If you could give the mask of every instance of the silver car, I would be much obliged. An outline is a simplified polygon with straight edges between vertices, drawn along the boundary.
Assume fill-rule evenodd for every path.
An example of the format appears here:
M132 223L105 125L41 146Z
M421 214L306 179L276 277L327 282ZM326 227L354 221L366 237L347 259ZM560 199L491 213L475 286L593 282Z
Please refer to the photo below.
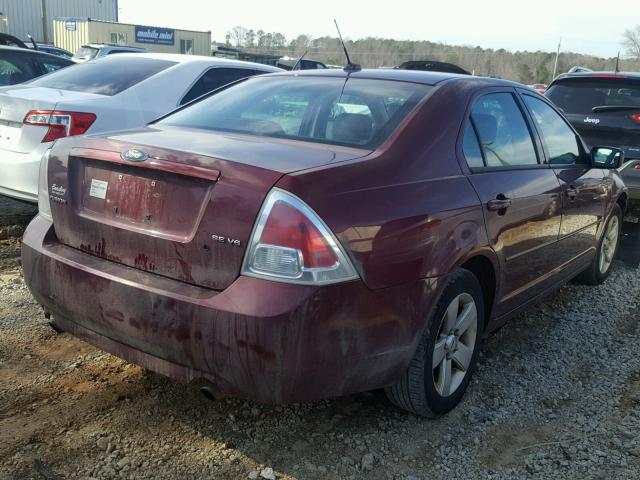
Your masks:
M81 46L73 56L72 61L79 63L103 57L111 54L128 52L129 53L141 53L149 51L144 48L124 46L123 45L101 44L87 44Z
M56 139L63 137L140 127L188 102L234 81L258 74L280 71L277 67L232 60L190 55L143 53L135 54L124 53L76 65L50 74L24 84L0 88L0 194L37 203L37 185L40 160Z

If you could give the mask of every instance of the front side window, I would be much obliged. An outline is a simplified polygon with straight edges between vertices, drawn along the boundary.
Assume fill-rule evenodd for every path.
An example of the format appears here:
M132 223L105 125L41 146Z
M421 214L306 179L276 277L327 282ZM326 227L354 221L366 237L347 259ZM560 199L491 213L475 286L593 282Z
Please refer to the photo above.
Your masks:
M480 97L474 104L471 111L471 117L478 133L482 151L488 167L501 167L538 165L537 155L531 135L521 111L511 93L494 93Z
M552 165L569 165L584 162L579 146L577 138L573 131L561 117L561 116L543 101L525 94L523 98L532 116L541 135L549 156L549 163Z
M110 96L117 94L174 65L171 61L133 56L126 57L115 55L79 64L70 69L62 69L40 78L33 80L29 85L65 90L86 92Z
M42 66L47 73L50 73L60 69L69 65L68 63L60 63L53 61L44 61L43 63L42 61Z
M427 85L393 81L330 77L267 77L252 78L183 109L161 120L158 124L165 125L258 135L374 149L387 139L400 123L433 88Z

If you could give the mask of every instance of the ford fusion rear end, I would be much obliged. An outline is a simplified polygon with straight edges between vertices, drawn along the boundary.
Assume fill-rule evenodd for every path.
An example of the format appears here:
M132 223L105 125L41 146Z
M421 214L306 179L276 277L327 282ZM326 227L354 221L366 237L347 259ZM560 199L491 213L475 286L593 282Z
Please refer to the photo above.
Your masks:
M371 289L362 278L362 265L344 238L349 223L327 222L291 183L292 176L325 169L330 176L331 165L363 160L392 135L433 87L399 82L326 78L300 80L292 77L255 79L170 116L150 128L103 137L59 140L42 163L39 192L40 213L25 233L23 260L28 285L59 327L121 357L181 380L207 379L220 391L270 402L309 400L388 385L402 372L411 357L424 312L414 305L430 306L440 282L411 281L385 289ZM375 121L370 121L360 94L362 90L382 109Z

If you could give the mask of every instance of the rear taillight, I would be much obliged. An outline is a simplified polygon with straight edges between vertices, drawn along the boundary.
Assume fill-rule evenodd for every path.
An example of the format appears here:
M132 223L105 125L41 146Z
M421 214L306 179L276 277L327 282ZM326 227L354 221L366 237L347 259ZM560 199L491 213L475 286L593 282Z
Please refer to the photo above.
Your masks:
M49 128L41 143L48 143L64 137L84 134L91 126L96 119L96 115L92 113L35 110L28 113L25 117L23 123L26 125L47 126Z
M40 215L52 221L52 217L50 205L48 178L48 163L51 150L49 148L43 156L40 163L38 193L38 209Z
M331 232L313 210L297 197L282 190L274 189L268 196L261 210L246 252L242 270L243 275L293 283L321 285L346 281L358 278L355 268Z
M632 120L636 121L635 122L640 124L640 113L636 113L631 115Z
M640 163L636 163L638 164L635 164L633 168L637 170L640 170Z

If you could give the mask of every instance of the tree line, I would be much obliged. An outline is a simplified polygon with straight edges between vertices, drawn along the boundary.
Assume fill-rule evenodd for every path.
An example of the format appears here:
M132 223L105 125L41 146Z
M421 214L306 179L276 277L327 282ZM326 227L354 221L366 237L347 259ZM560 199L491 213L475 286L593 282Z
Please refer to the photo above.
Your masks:
M456 64L477 75L493 76L517 81L527 84L540 82L549 83L553 77L556 52L534 51L520 51L512 52L505 49L489 49L476 46L456 46L427 41L398 40L374 37L368 37L355 40L345 39L351 59L366 68L393 67L409 60L438 60ZM228 32L225 39L227 45L255 53L297 57L307 52L306 57L333 65L345 64L344 53L338 38L328 36L313 38L304 34L288 40L282 33L249 29L238 25ZM569 52L561 52L558 59L557 73L565 72L572 67L578 65L597 70L614 70L617 57L605 58ZM631 71L640 70L640 25L625 32L622 42L628 56L620 60L620 69Z

